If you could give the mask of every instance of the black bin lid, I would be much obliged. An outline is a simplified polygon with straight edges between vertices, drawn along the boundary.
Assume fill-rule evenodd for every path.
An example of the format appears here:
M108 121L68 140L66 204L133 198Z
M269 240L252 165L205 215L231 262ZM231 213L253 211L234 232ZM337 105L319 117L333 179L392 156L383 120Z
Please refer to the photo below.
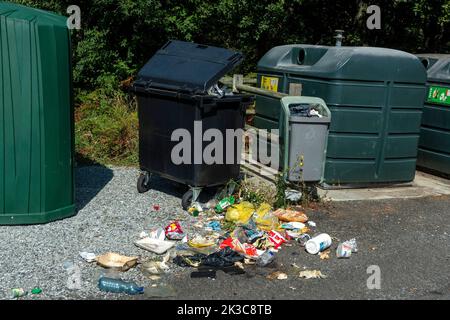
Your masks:
M142 85L152 88L166 89L176 91L192 93L204 93L218 81L224 75L243 61L243 54L222 48L197 44L195 43L172 40L164 45L147 63L140 71L135 86Z

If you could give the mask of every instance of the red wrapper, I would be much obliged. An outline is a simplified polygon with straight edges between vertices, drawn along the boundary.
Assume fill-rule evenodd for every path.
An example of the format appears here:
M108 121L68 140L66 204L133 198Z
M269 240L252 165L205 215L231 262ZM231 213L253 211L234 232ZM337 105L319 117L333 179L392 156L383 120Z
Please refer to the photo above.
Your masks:
M183 233L181 226L178 221L175 221L166 226L165 231L166 236L169 234L174 234L174 233L182 235Z
M269 239L272 244L273 244L275 249L278 249L282 244L286 242L286 240L281 234L276 231L270 231L268 235L269 235Z

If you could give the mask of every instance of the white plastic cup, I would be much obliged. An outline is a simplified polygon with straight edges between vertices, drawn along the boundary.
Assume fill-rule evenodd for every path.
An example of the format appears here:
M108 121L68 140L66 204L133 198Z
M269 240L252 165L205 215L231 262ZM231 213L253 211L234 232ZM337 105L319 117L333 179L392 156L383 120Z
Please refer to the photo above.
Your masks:
M332 239L329 235L324 233L317 236L311 239L305 244L305 248L307 252L314 255L325 250L330 247L332 243Z

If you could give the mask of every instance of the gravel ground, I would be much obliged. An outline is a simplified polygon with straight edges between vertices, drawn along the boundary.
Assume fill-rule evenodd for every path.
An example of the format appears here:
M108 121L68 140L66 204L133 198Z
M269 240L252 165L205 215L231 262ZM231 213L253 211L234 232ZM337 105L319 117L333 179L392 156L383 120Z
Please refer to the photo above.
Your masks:
M216 279L190 279L191 269L183 269L171 264L169 273L162 276L161 280L153 281L146 277L139 266L121 274L123 280L132 280L147 288L156 283L168 284L176 289L177 299L351 299L450 299L450 279L449 275L450 251L450 196L419 199L348 202L329 204L307 214L318 226L317 232L328 232L334 239L330 260L320 260L318 256L309 255L297 245L284 247L277 256L277 262L273 268L248 268L247 274L231 276L219 271ZM191 217L181 209L180 198L185 189L166 180L156 179L152 182L153 189L146 194L138 195L135 185L139 173L136 169L93 167L83 167L76 170L76 189L78 213L75 217L45 225L29 226L0 227L0 299L8 299L11 288L22 287L29 290L37 286L43 289L42 295L28 296L23 299L146 299L142 295L137 297L103 293L96 288L97 282L104 269L94 264L88 264L79 257L80 250L101 254L111 251L130 256L138 255L142 260L155 259L155 255L136 247L133 243L142 231L166 225L175 219L180 220L185 231L192 235L196 230L194 226L198 219ZM338 239L345 240L357 237L359 252L347 260L337 260L334 254ZM378 264L382 272L382 290L367 290L367 267ZM327 279L304 280L298 278L298 269L291 265L295 262L300 268L317 269L328 275ZM71 264L80 271L82 283L79 290L70 290L67 283L75 277L63 267ZM278 269L288 274L288 280L267 280L266 275ZM155 203L161 206L160 212L152 210Z
M75 217L43 225L27 226L0 226L0 267L1 271L0 290L0 299L8 299L11 288L25 288L29 290L37 286L43 289L42 295L29 296L24 299L101 299L128 298L121 295L101 293L96 286L99 277L104 269L95 265L84 262L79 256L80 250L101 254L111 251L130 256L141 256L142 260L155 258L154 254L138 248L133 243L142 231L169 224L175 217L188 220L182 222L187 232L193 232L190 228L194 223L187 223L192 218L181 209L180 197L185 190L166 181L156 179L153 185L154 189L143 195L137 194L136 183L139 172L134 169L94 167L84 167L76 170L76 193L78 213ZM132 280L146 287L153 283L145 277L138 266L122 274L124 280ZM63 267L72 264L81 271L81 290L68 290L67 282L74 278L73 271L68 271ZM154 204L160 205L161 209L157 212L152 209ZM171 272L176 272L178 268L172 267Z

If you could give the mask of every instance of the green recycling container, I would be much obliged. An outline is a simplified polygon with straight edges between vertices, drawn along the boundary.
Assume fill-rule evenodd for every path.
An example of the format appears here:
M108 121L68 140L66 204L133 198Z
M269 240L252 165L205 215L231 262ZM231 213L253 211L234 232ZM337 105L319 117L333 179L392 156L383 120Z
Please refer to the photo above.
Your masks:
M258 72L257 85L264 89L296 95L319 97L325 101L332 114L325 167L324 183L336 185L390 184L413 181L415 174L419 136L425 94L426 72L419 58L411 54L393 49L366 47L331 47L298 44L275 47L265 54L258 64ZM280 113L279 104L274 104L274 99L261 96L256 98L256 115L254 121L254 127L270 129L277 127Z
M450 177L450 55L423 55L420 57L428 71L428 87L423 114L422 125L419 144L418 163L418 167L446 177Z
M44 223L75 215L73 162L74 148L73 106L72 100L70 36L65 17L15 4L0 2L0 145L0 224L7 225Z

